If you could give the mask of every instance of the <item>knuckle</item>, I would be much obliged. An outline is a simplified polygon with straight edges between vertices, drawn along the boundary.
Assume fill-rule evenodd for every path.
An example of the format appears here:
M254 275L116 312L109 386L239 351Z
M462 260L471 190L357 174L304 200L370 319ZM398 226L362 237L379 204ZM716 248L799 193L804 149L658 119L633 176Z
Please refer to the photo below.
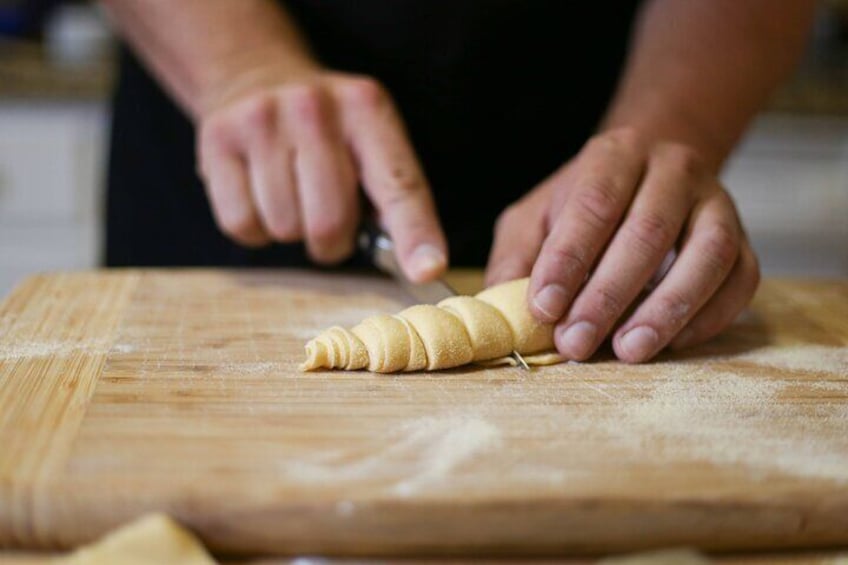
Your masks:
M275 99L267 94L261 94L252 97L244 103L243 116L243 123L248 130L253 133L267 133L275 125L276 117L276 104Z
M622 126L608 131L597 137L605 144L607 148L615 150L623 150L629 152L635 152L642 146L643 142L641 136L635 128L628 126Z
M679 327L688 319L692 306L691 301L685 296L678 291L670 290L657 297L658 301L657 309L659 314L665 325L669 325L675 327Z
M281 93L281 97L283 102L294 118L301 122L312 123L318 123L323 119L325 106L323 90L319 86L310 84L299 84L301 85L290 86L284 89Z
M616 221L618 217L618 210L617 193L614 180L610 177L596 176L591 176L583 179L580 185L582 189L576 196L578 205L583 214L594 226L599 228L608 226Z
M369 77L357 77L346 80L342 88L342 94L350 104L362 108L373 108L378 107L384 103L388 98L386 91L378 81Z
M738 229L725 223L716 223L708 229L704 236L704 248L707 258L719 269L724 270L735 262L739 252L739 238Z
M426 196L427 186L425 180L417 173L409 167L397 165L389 169L389 178L385 184L388 188L381 199L379 206L381 211L393 216L400 210L420 209L424 202L422 198Z
M663 162L664 166L672 168L686 178L698 178L704 175L707 169L705 161L697 151L685 145L677 143L663 143L656 148L653 156L655 159Z
M646 213L633 218L627 223L627 230L632 239L649 254L654 255L659 255L666 251L672 244L677 234L675 232L672 225L665 217L660 214L654 213Z
M228 136L230 127L230 122L222 115L216 114L202 121L199 132L201 143L220 143L226 140Z
M520 210L517 204L512 204L505 208L497 218L495 223L494 230L495 234L504 234L511 231L520 215Z
M300 233L298 223L295 218L274 216L266 221L266 228L272 238L277 241L284 242L292 242L300 239Z
M577 248L572 245L558 245L547 251L546 255L552 272L560 275L565 274L570 278L575 275L587 273L590 265L584 254Z
M405 211L409 210L415 206L415 200L413 196L410 192L403 190L398 190L393 192L380 203L379 207L381 212L388 217L392 218L401 216Z
M607 320L616 320L626 308L626 304L623 298L621 291L612 284L607 283L592 292L590 302L590 308L594 312L602 319Z
M425 188L425 182L422 176L413 167L400 164L396 164L390 168L391 183L400 194L409 195L419 192Z

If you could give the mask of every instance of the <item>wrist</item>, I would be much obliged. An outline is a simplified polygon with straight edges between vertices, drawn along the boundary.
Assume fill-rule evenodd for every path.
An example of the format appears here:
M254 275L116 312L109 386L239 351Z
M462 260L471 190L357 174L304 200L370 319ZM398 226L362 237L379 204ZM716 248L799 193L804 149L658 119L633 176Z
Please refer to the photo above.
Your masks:
M271 88L298 81L309 80L322 73L325 69L306 52L291 52L290 46L277 46L273 48L268 48L235 54L222 60L204 76L198 89L198 95L192 109L193 118L197 121L214 111L252 92Z

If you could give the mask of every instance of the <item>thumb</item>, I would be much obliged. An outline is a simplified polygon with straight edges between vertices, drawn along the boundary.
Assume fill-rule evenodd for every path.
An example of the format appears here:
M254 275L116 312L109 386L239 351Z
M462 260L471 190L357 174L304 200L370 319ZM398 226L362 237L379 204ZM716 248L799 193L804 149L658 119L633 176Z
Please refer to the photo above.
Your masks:
M486 286L528 276L531 272L546 235L546 210L544 195L540 189L537 189L503 211L496 222L493 244L486 270Z

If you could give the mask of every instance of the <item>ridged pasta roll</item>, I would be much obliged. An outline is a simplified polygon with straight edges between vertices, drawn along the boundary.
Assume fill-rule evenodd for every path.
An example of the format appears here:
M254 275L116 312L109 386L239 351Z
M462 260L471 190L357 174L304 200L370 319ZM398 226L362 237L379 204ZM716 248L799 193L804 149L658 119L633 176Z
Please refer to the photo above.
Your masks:
M473 362L497 363L510 361L508 355L514 350L526 356L527 362L545 364L559 361L560 357L553 352L553 325L539 322L530 314L526 304L526 296L529 279L525 278L494 286L474 296L459 296L447 298L437 305L418 305L410 307L393 316L384 314L369 317L350 330L335 326L323 332L306 344L306 361L299 367L305 371L324 369L366 370L382 373L445 369Z

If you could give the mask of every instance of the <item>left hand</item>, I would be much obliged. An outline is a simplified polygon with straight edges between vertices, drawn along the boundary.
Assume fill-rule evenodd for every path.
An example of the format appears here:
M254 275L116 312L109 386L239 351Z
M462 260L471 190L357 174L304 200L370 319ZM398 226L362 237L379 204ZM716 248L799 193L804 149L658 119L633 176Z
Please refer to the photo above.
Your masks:
M669 344L675 349L691 346L711 338L729 325L749 302L759 282L759 268L732 201L712 169L690 146L672 142L648 142L632 129L618 129L602 133L590 140L576 157L503 213L496 224L495 239L487 270L488 285L531 274L528 299L532 314L543 322L556 323L555 340L558 351L569 359L584 360L591 356L610 333L617 358L632 363L647 361ZM667 254L676 248L679 255L664 278L640 303L636 302ZM634 305L636 309L625 319L621 319Z

